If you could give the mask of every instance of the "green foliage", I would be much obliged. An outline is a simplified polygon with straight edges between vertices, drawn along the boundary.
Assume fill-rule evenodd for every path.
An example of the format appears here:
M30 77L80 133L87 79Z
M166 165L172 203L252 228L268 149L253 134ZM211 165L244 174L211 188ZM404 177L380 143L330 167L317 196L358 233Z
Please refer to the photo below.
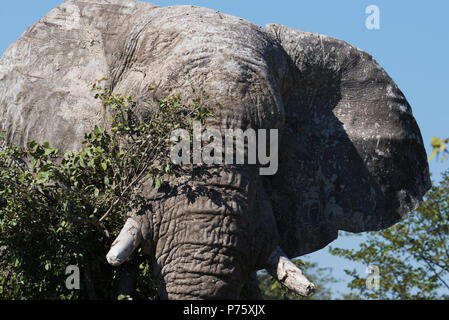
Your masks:
M119 271L107 264L105 256L118 233L127 214L141 205L144 200L139 192L139 186L144 179L151 179L154 187L159 189L168 175L175 174L178 168L170 162L169 155L171 146L170 133L176 128L191 129L193 118L202 121L211 114L202 104L203 92L189 105L184 104L182 96L173 94L163 99L153 98L158 110L143 116L131 97L113 94L107 89L102 89L97 81L92 87L96 99L100 99L111 116L110 125L107 130L98 126L85 135L83 146L78 152L68 152L63 155L47 143L31 142L27 148L9 146L3 141L0 151L0 299L117 299L115 288ZM135 258L140 270L135 298L148 298L154 296L154 287L148 262L139 250ZM81 290L68 290L65 285L66 276L65 271L68 265L79 265L81 277Z
M298 259L292 262L301 269L306 277L316 286L316 291L314 295L310 297L302 297L289 290L265 271L258 274L259 286L264 298L268 300L330 300L332 297L332 293L329 288L331 284L337 282L337 280L331 276L332 268L321 268L317 266L317 263L305 261Z
M444 154L443 158L442 159L443 162L447 160L447 156L449 152L447 148L447 144L449 143L449 138L444 140L437 137L434 137L431 141L431 145L433 149L429 157L429 161L431 161L435 156L439 156L439 154Z
M332 254L367 265L376 265L379 269L379 288L368 289L366 285L366 275L361 275L355 270L345 270L353 279L348 286L352 291L351 298L374 299L441 299L449 297L449 185L449 172L442 175L443 179L440 185L433 187L416 213L412 214L400 223L388 229L368 235L367 241L361 244L358 250L347 250L335 248L330 249Z

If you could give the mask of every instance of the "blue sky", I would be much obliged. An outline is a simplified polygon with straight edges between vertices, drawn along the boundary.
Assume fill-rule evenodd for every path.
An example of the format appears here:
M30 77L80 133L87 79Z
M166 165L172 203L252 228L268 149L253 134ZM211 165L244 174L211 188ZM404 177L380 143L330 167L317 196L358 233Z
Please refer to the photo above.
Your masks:
M296 0L289 1L285 0L270 1L266 0L249 1L235 0L186 0L182 1L154 0L149 2L163 6L180 4L204 6L246 19L256 24L263 26L268 23L277 23L301 30L325 34L342 39L370 53L383 66L407 97L421 130L428 152L430 151L429 142L432 136L449 137L449 64L448 59L449 43L448 39L449 29L449 0L416 1L400 0L347 0L343 1L327 0L302 1ZM54 7L65 1L49 0L17 0L2 2L0 16L0 55L4 52L25 30ZM354 266L343 260L330 256L324 249L308 256L322 266L334 267L335 276L344 280L335 286L335 290L345 291L346 279L342 269ZM377 5L380 9L380 30L368 30L365 26L365 8L369 5ZM434 180L439 181L441 171L449 169L449 162L442 164L433 160L430 165ZM335 241L332 245L347 248L354 247L364 237L350 238ZM359 270L364 271L365 266L356 266Z

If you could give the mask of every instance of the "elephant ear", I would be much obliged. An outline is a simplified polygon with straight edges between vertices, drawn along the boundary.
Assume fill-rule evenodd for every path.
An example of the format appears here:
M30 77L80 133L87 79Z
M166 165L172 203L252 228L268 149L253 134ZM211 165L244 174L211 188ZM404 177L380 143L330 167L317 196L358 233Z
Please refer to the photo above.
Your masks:
M281 246L291 258L319 250L338 237L338 230L353 232L374 231L389 227L417 208L425 193L431 187L427 159L420 132L409 105L401 91L387 74L370 55L340 40L325 36L300 31L277 25L269 25L266 29L277 38L290 59L289 73L280 86L286 117L280 144L279 172L264 182L271 199L281 237Z

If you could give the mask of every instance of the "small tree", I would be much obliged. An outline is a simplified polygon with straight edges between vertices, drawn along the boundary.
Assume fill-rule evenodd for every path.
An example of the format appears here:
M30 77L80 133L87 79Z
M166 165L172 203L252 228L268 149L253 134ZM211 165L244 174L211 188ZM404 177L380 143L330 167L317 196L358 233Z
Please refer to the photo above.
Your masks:
M211 115L202 105L205 96L204 92L191 92L195 97L190 104L184 104L182 96L173 94L163 99L152 98L157 110L144 115L131 97L113 94L107 89L102 89L97 81L92 87L96 99L100 99L111 115L110 126L108 130L98 126L85 135L82 149L78 152L68 152L63 155L47 143L31 142L27 148L8 146L4 141L0 150L0 299L73 299L78 298L101 299L117 299L115 287L119 272L107 264L105 256L122 225L126 214L139 207L145 199L140 195L139 186L144 179L151 179L154 188L159 188L164 181L164 176L176 173L179 168L170 163L169 154L171 146L170 135L173 130L180 128L191 129L193 119L202 120ZM135 298L151 298L155 295L148 262L139 250L136 261L140 269ZM75 265L81 269L81 290L68 290L65 285L66 266Z
M350 298L374 299L442 299L449 298L449 171L444 173L441 183L430 190L425 199L417 211L398 224L388 229L368 235L367 241L361 244L358 250L347 250L331 247L330 252L335 255L369 266L377 266L379 270L379 288L368 289L366 276L359 275L355 270L345 270L353 279L347 286L352 289Z

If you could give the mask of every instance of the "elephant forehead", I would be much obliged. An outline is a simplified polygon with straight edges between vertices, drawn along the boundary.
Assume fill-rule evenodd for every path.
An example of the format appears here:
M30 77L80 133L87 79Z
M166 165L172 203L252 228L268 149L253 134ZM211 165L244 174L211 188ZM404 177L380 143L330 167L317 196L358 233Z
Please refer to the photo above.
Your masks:
M129 0L96 0L92 1L69 1L57 7L27 30L20 39L11 46L0 61L0 120L7 132L9 140L23 145L31 140L46 141L63 150L78 150L85 132L96 124L104 124L107 118L100 102L94 100L89 90L93 81L106 77L115 93L125 93L138 98L144 96L148 86L158 84L163 87L177 89L182 93L190 90L191 84L187 79L216 97L225 107L215 111L221 124L223 120L231 126L241 126L242 121L250 126L265 127L280 126L283 120L283 107L278 90L278 83L283 75L277 66L286 64L286 56L274 38L260 27L243 20L209 9L190 6L159 7L146 3Z
M215 111L218 118L223 118L237 126L244 120L257 127L265 126L269 127L278 126L283 117L283 107L279 93L278 84L281 77L274 69L278 69L277 65L286 64L287 58L282 49L273 38L260 27L238 18L205 8L186 6L175 6L152 10L136 24L124 46L124 55L112 68L115 91L138 96L145 93L147 87L156 84L163 88L177 89L181 94L190 92L192 83L196 86L205 90L225 107Z
M192 69L197 69L192 76L199 76L210 73L214 74L214 68L233 73L238 77L245 71L254 68L266 73L267 69L263 51L267 46L270 38L256 26L248 22L204 8L181 6L154 9L140 21L136 23L125 46L123 59L130 61L130 65L123 70L118 70L117 76L128 77L135 72L142 72L143 88L150 82L157 79L163 81L172 81L180 74L187 76ZM118 61L118 68L123 65L122 61ZM173 85L179 86L181 84L174 81ZM125 76L119 72L128 72ZM122 83L127 82L123 78ZM132 85L130 89L136 89Z

